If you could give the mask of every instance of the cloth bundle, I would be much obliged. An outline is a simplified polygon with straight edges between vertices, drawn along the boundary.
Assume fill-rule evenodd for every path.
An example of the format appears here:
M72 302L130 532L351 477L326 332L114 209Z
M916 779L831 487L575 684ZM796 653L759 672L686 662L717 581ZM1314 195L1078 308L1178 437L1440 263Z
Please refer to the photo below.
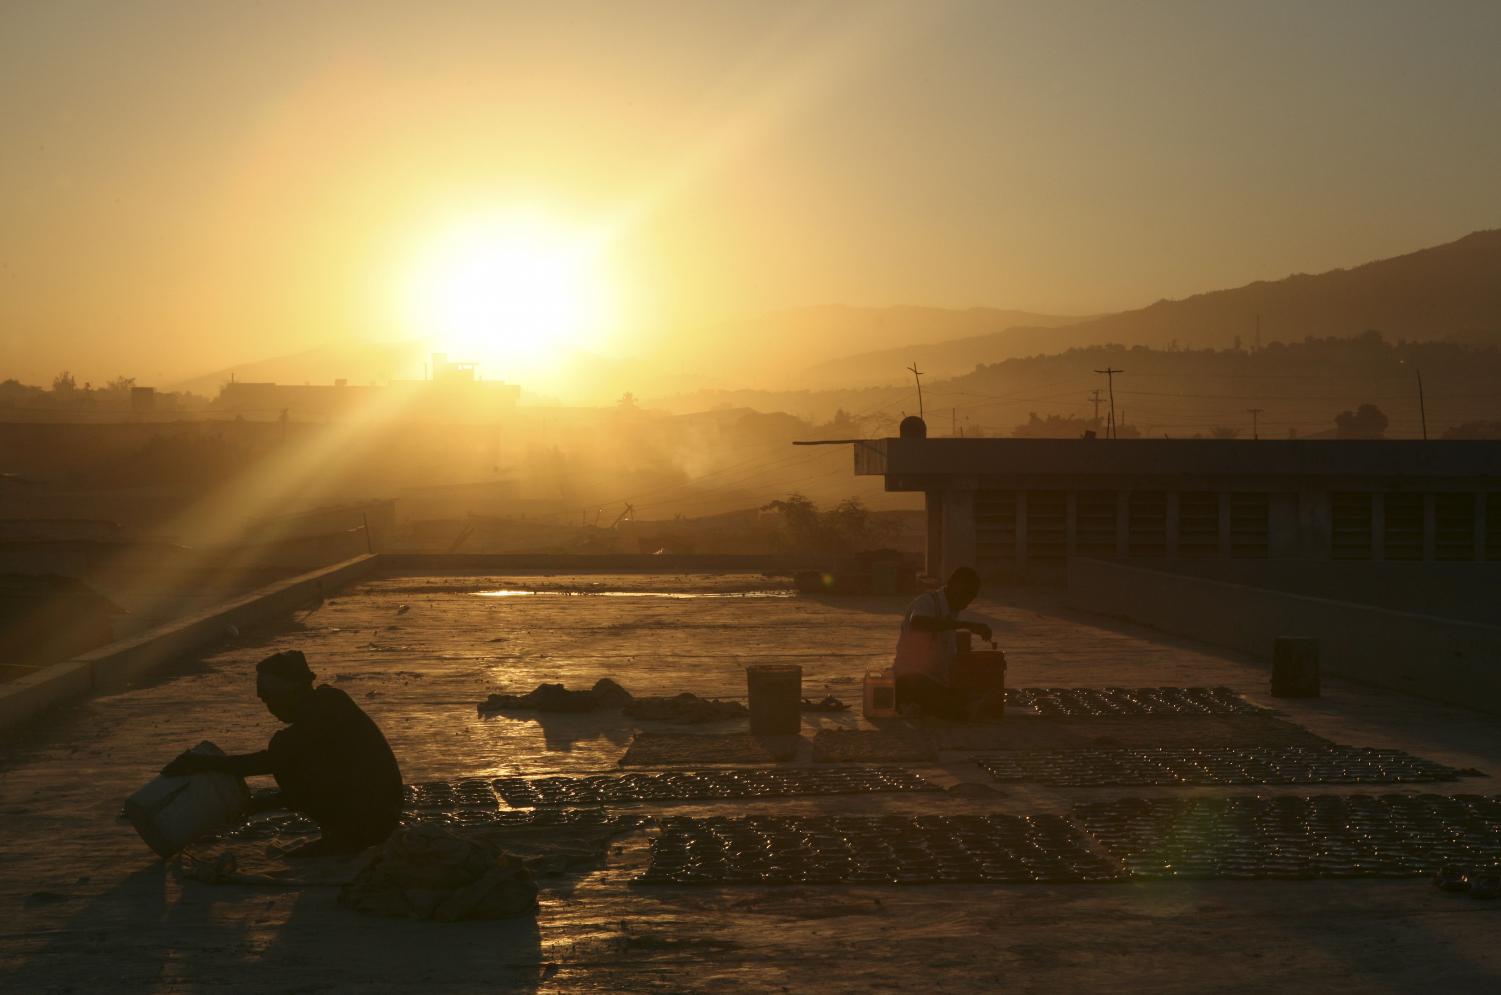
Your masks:
M672 696L634 697L618 683L608 678L601 678L590 690L571 690L560 684L544 683L525 695L493 694L476 706L480 715L517 710L577 713L619 709L632 718L690 724L742 718L748 715L748 708L736 701L705 699L687 692Z
M443 921L466 919L490 919L534 915L538 909L537 890L532 875L520 859L436 825L417 825L394 833L340 893L339 903L368 914Z

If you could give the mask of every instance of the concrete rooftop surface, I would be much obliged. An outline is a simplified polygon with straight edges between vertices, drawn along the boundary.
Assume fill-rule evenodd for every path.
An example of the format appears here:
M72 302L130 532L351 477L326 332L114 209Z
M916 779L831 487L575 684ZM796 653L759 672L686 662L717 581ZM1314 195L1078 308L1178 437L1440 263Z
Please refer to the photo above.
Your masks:
M610 676L636 695L691 693L745 699L747 664L800 663L805 698L832 694L851 704L850 713L805 714L796 768L812 765L807 740L821 728L872 728L859 714L860 675L889 664L905 597L795 597L783 581L756 576L619 574L607 576L386 576L354 585L278 624L238 635L218 650L134 689L57 709L0 742L0 991L108 991L882 991L1494 991L1501 983L1500 904L1438 891L1426 877L1335 880L1137 880L1097 883L680 886L633 883L649 863L653 823L616 839L599 867L543 879L537 919L442 923L366 917L336 903L337 888L204 884L161 862L118 815L121 802L181 750L208 738L230 753L258 751L279 726L255 697L254 662L277 649L303 649L319 680L346 690L384 729L408 783L522 775L613 773L637 731L719 733L745 730L744 720L693 727L632 720L615 711L576 715L477 715L476 704L493 692L523 693L544 680L582 689ZM990 623L1009 659L1009 687L1227 687L1335 744L1396 749L1475 774L1447 783L1204 787L1077 787L993 781L971 753L942 750L937 759L902 763L944 790L608 805L610 811L644 816L780 814L1064 814L1081 802L1120 798L1385 794L1501 795L1501 739L1494 717L1328 679L1320 699L1271 699L1265 667L1124 623L1073 613L1048 595L1001 588L987 591L967 615ZM1039 717L1009 713L999 727L1023 734Z

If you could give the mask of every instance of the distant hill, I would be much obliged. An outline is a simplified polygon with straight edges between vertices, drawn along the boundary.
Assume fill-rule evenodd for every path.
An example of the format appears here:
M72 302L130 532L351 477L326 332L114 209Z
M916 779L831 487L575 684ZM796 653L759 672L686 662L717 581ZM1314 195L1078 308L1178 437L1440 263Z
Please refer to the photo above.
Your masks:
M1501 340L1501 229L1478 231L1453 242L1396 257L1314 275L1300 274L1176 300L1162 300L1140 309L1084 319L1019 320L981 334L943 341L915 337L898 348L852 354L813 367L808 377L826 387L891 383L891 372L915 361L937 375L958 375L984 364L1022 356L1055 354L1069 348L1108 344L1227 349L1239 338L1246 347L1254 345L1258 314L1262 342L1298 342L1307 337L1349 337L1375 328L1391 341L1448 339L1481 342Z
M1050 353L1069 347L1111 343L1186 348L1226 348L1238 339L1252 346L1259 314L1262 342L1296 342L1310 336L1352 336L1374 328L1391 341L1450 339L1477 341L1501 339L1501 229L1478 231L1453 242L1396 257L1314 275L1299 274L1275 281L1260 281L1237 288L1206 293L1077 323L1061 333L1050 329L1018 328L1003 334L1011 355Z
M676 366L697 371L707 383L729 388L764 387L824 388L900 380L902 368L923 356L913 354L912 348L993 333L1015 326L1046 327L1079 319L997 308L951 309L913 306L865 307L826 305L773 311L680 333L669 340ZM902 354L894 369L887 369L895 358L879 357L866 363L863 354L870 350L897 350ZM861 362L846 369L847 357L861 353Z
M1249 284L1108 315L1078 318L995 308L865 307L834 305L785 309L639 339L636 353L615 358L578 352L567 359L567 373L555 385L521 384L531 398L555 396L566 403L609 403L626 390L645 398L672 399L666 406L679 410L699 393L843 391L905 382L904 368L914 362L936 378L960 376L979 366L1024 356L1057 354L1071 348L1110 344L1189 349L1254 347L1259 314L1262 343L1300 342L1309 337L1351 337L1375 328L1390 342L1450 339L1501 343L1501 230L1487 230L1435 247L1350 268ZM420 341L330 344L303 353L230 367L171 386L213 396L227 379L328 382L343 377L356 384L419 376L428 357ZM481 370L482 376L503 376L505 371Z
M1057 336L1056 330L1088 320L1076 317L1029 315L1024 312L993 312L997 315L1019 315L1015 321L1005 325L1006 319L997 317L998 328L978 335L926 344L910 344L843 357L815 365L803 374L804 381L828 388L885 385L906 380L905 369L915 362L924 373L940 377L957 376L970 371L978 364L1002 361L1014 354L1009 345L1016 330L1024 327L1030 335L1045 330L1048 337Z

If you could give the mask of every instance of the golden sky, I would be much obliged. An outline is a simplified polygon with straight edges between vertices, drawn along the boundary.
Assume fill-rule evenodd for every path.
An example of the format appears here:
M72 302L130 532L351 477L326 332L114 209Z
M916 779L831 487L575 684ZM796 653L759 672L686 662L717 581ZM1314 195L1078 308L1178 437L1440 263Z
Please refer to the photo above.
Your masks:
M500 266L504 283L590 296L564 316L544 297L502 319L567 321L569 344L621 355L671 348L671 331L761 310L825 303L1012 307L1081 314L1396 254L1501 223L1500 3L946 2L268 3L15 0L0 7L0 374L43 383L62 367L97 382L121 372L154 383L345 338L455 337L432 327L496 317L462 295ZM569 263L514 269L531 244Z

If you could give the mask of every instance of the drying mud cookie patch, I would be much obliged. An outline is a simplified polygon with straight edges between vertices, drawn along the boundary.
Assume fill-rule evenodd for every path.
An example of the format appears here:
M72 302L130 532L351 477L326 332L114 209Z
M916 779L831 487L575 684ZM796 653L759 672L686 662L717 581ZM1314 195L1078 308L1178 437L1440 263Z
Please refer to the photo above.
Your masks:
M1432 874L1452 864L1491 874L1501 869L1501 796L1423 795L1378 795L1128 799L1075 806L1074 819L1135 878L1287 878L1405 877Z
M889 816L755 816L743 818L668 818L660 821L661 835L653 841L650 865L636 881L640 884L698 884L709 885L1009 883L1111 881L1121 876L1121 864L1098 854L1067 817L1052 815Z
M645 773L575 777L507 778L495 780L495 789L510 806L518 807L729 798L755 798L883 792L933 791L937 787L913 772L897 769L829 769L791 768L780 770L734 769L711 771Z
M1320 747L1259 747L1018 751L980 759L979 764L995 779L1005 782L1029 782L1072 787L1273 784L1376 784L1427 783L1459 779L1462 771L1396 750L1336 746Z
M1298 725L1267 714L1198 715L1175 716L1165 722L1161 715L1119 715L1097 721L1089 719L1076 720L1013 714L1002 721L990 723L948 723L928 729L942 750L981 752L1025 750L1200 747L1332 746L1331 742Z
M1248 702L1232 689L1224 687L1157 687L1053 688L1023 687L1005 691L1007 709L1031 709L1042 715L1065 718L1097 718L1132 715L1262 715L1266 710Z

